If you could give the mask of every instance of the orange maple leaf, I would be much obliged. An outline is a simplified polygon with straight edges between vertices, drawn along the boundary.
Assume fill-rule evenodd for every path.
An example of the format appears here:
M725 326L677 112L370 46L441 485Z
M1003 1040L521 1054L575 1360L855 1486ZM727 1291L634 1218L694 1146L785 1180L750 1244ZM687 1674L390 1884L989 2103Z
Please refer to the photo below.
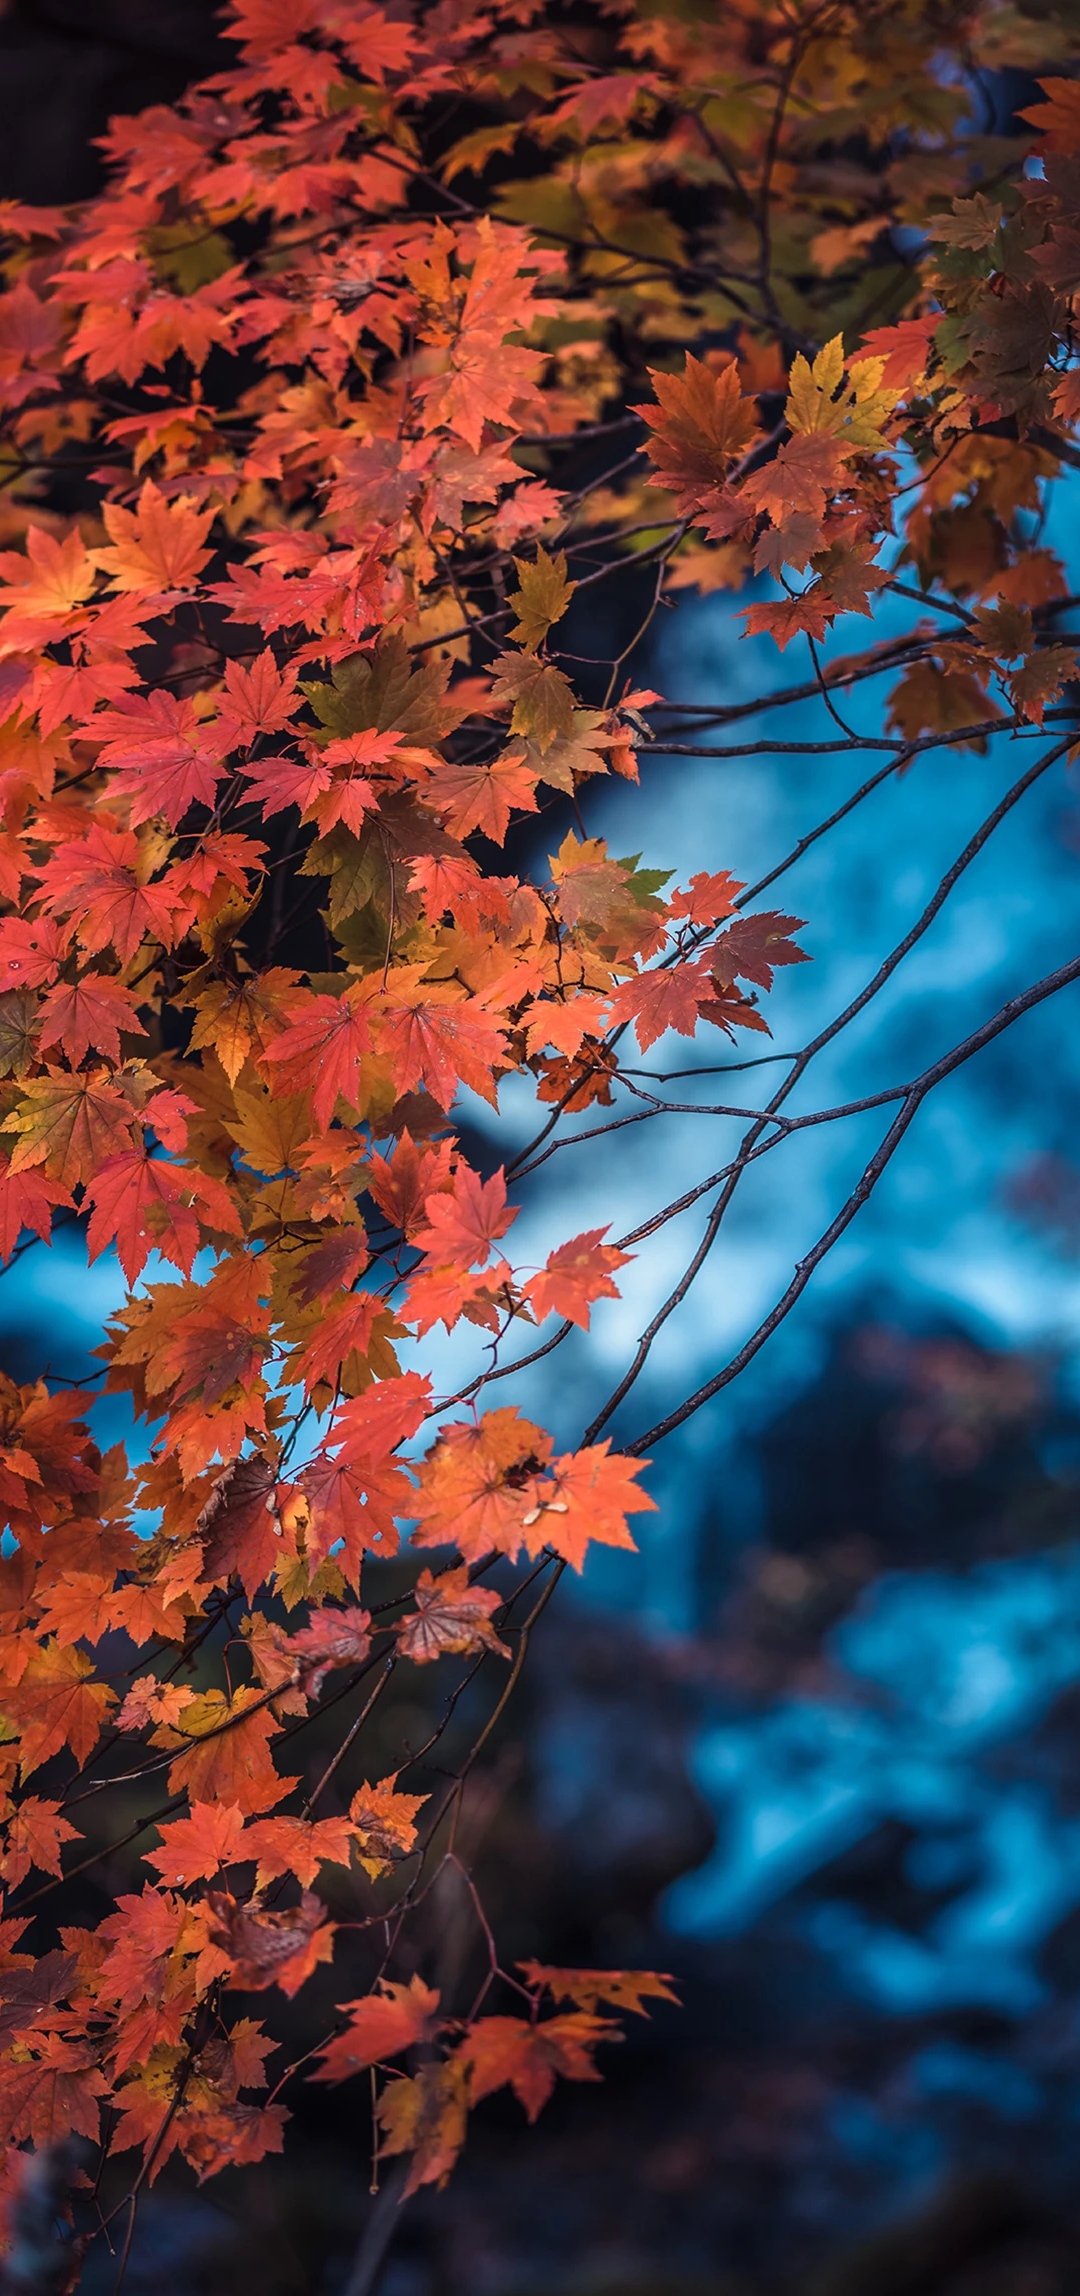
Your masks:
M649 1997L677 2003L677 1995L671 1990L674 1980L666 1974L648 1971L558 1968L530 1960L517 1963L529 1988L548 1991L554 1999L572 2001L576 2007L592 2012L602 2003L610 2007L647 2016L642 2002Z
M426 792L429 801L436 804L451 835L463 838L475 829L499 845L503 843L513 809L533 813L537 812L536 775L526 764L524 751L511 749L488 765L445 767L428 782Z
M524 1291L539 1321L554 1312L588 1330L591 1304L601 1297L619 1297L618 1288L611 1279L614 1270L628 1263L631 1256L602 1242L608 1228L604 1227L574 1237L548 1255L544 1270L529 1281Z
M623 2037L615 2022L579 2011L556 2016L538 2024L525 2019L501 2016L486 2017L471 2026L455 2055L468 2068L470 2102L477 2102L506 2084L512 2087L532 2123L552 2093L557 2076L577 2081L600 2081L591 2053L601 2041L619 2041Z
M453 2058L443 2063L422 2066L416 2076L393 2081L384 2090L376 2110L383 2134L380 2152L388 2157L408 2152L413 2155L403 2193L403 2199L427 2183L445 2184L465 2139L468 2109L468 2068L462 2060Z
M433 2036L438 2029L439 1994L414 1975L407 1985L383 1980L379 1990L361 1999L342 2003L340 2008L350 2019L345 2031L335 2036L317 2052L322 2062L311 2078L317 2082L339 2082Z
M51 1639L33 1652L18 1684L4 1691L4 1710L19 1736L19 1757L22 1774L26 1777L61 1749L70 1748L78 1764L83 1765L92 1753L109 1710L118 1702L110 1686L91 1680L93 1664L83 1651Z
M209 1803L193 1799L189 1814L171 1823L159 1827L162 1847L143 1852L146 1861L158 1867L162 1882L171 1886L185 1886L200 1879L210 1878L246 1854L240 1847L245 1818L237 1805L224 1802Z
M410 1854L415 1846L417 1832L416 1817L428 1797L411 1795L396 1790L396 1773L375 1783L361 1788L351 1800L349 1813L360 1863L374 1880Z
M552 1461L548 1472L533 1479L527 1488L525 1510L520 1519L520 1534L531 1555L549 1547L581 1571L589 1541L635 1550L635 1543L626 1525L626 1515L640 1510L655 1511L656 1503L637 1486L635 1479L646 1463L611 1454L607 1441Z
M93 563L110 575L114 589L135 593L166 594L187 589L212 554L203 544L214 516L214 509L197 510L190 499L181 495L169 501L151 479L144 483L134 513L117 504L105 503L102 515L112 543L89 553Z

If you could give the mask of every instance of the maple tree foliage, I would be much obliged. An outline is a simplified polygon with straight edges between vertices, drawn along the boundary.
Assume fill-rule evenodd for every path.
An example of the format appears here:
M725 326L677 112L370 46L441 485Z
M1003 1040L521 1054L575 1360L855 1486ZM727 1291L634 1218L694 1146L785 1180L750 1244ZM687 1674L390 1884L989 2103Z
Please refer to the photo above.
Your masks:
M506 2086L533 2120L558 2079L593 2081L596 2050L670 1986L654 1973L502 1967L453 1834L464 1782L517 1680L534 1618L592 1542L631 1549L649 1449L750 1360L865 1197L937 1075L1080 971L1073 958L919 1078L873 1101L896 1110L873 1165L745 1348L650 1430L604 1435L714 1241L740 1173L792 1128L780 1107L816 1047L799 1055L728 1165L628 1237L585 1228L523 1265L513 1227L530 1176L585 1110L644 1119L672 1106L634 1063L669 1035L753 1045L779 968L806 961L801 921L734 877L721 841L686 887L589 834L581 811L598 776L636 782L644 756L744 754L701 739L766 705L673 705L630 679L633 632L601 689L585 684L574 632L590 585L647 582L652 604L762 579L744 628L805 652L813 676L769 703L825 695L842 745L859 750L830 697L866 677L891 680L873 783L929 750L1050 732L1018 790L1070 749L1076 657L1057 620L1074 601L1038 514L1077 450L1080 106L1066 14L984 0L759 0L654 12L624 0L570 20L540 0L383 12L367 0L232 0L233 62L178 102L109 128L107 188L81 208L0 207L0 1252L7 1263L79 1219L91 1257L115 1251L129 1291L102 1347L102 1388L130 1397L136 1434L102 1455L81 1393L0 1377L3 1608L0 2113L11 2181L26 2150L71 2132L136 2161L134 2191L176 2152L202 2177L281 2149L291 2082L375 2078L379 2155L408 2155L406 2191L450 2172L474 2104ZM602 1315L636 1246L700 1200L707 1229L606 1407L570 1452L487 1385ZM469 1754L437 1790L408 1746L392 1771L361 1729L396 1670L448 1663L492 1693ZM409 1958L410 1916L442 1870L462 1875L490 1963L479 2000L449 2000ZM540 1102L535 1146L485 1177L461 1142L461 1093L497 1108L509 1077ZM139 1874L94 1928L49 1927L64 1876L108 1857L122 1834ZM909 631L823 670L815 647L838 619L900 596L916 606ZM986 128L978 76L1007 65L1042 75L1040 95L1004 133ZM272 2068L274 1996L317 2002L300 2062ZM321 1776L303 1775L299 1733L342 1700L342 1745ZM441 1327L461 1357L455 1393L437 1393L423 1343ZM359 1997L344 1945L347 1931L389 1941ZM558 823L542 866L518 870L522 828L546 812ZM372 1567L402 1552L405 1591L374 1601Z

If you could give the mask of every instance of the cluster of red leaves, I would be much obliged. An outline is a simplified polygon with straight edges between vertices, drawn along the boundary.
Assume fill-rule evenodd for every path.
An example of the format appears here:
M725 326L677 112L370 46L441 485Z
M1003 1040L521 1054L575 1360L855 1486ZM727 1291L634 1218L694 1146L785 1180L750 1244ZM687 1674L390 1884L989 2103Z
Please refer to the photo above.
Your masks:
M740 909L741 887L721 868L678 890L587 834L566 833L540 885L491 866L513 820L605 773L633 778L652 693L584 708L549 639L570 606L583 500L551 483L553 445L591 426L624 385L613 342L671 345L642 407L655 469L583 515L661 530L663 579L712 583L770 571L785 595L749 608L747 628L816 638L882 589L900 449L920 464L905 542L921 573L973 598L959 631L909 666L891 704L902 732L1041 716L1075 665L1036 620L1063 589L1057 562L1019 527L1079 405L1071 348L1080 116L1073 82L1054 83L1032 118L1045 137L1044 173L939 214L932 257L853 357L821 314L883 224L812 159L870 87L886 135L911 125L913 79L941 37L935 11L897 5L867 40L852 8L817 24L746 0L716 29L611 11L604 70L531 6L386 16L363 0L234 0L235 64L175 107L112 126L108 189L77 213L8 208L0 367L7 481L0 582L0 1253L84 1218L91 1256L115 1249L130 1289L105 1346L106 1379L156 1431L147 1463L98 1450L70 1397L0 1381L3 1879L15 1896L0 1933L0 2134L15 2149L73 2131L141 2152L151 2175L176 2148L202 2175L280 2147L285 2107L265 2094L270 2037L229 1998L274 1987L289 1997L334 1959L336 1923L314 1884L412 1886L445 1812L385 1775L320 1815L274 1756L338 1671L514 1655L515 1596L480 1583L492 1560L581 1567L590 1541L631 1548L641 1464L598 1443L556 1458L550 1437L511 1407L445 1418L424 1444L432 1385L400 1352L439 1324L492 1336L554 1316L585 1327L628 1255L590 1229L523 1270L502 1249L514 1218L503 1175L473 1170L451 1126L462 1089L490 1103L514 1073L563 1108L607 1097L619 1037L765 1027L757 996L800 951L794 917ZM415 2053L380 2093L382 2151L412 2153L411 2186L447 2173L474 2102L508 2083L534 2118L556 2078L594 2079L593 2051L662 1979L525 1968L525 2013L455 2019L416 1974L344 2003L314 2077L329 2081ZM29 1907L61 1873L88 1762L128 1778L165 1778L153 1875L91 1929L28 1933ZM802 303L782 322L766 268L750 303L701 287L651 186L738 180L783 181ZM389 1620L361 1607L365 1558L394 1555L406 1524L413 1548L445 1550ZM528 133L553 164L477 210L447 187ZM243 1590L247 1678L192 1688L183 1669ZM322 963L277 963L284 909L311 886ZM497 115L447 150L438 122L462 98ZM750 51L788 88L804 73L801 125L790 132ZM944 137L959 98L921 87L919 121ZM737 198L716 241L721 276L749 228ZM50 479L90 472L81 509L58 510ZM674 346L727 329L732 345L683 359ZM939 199L976 164L962 137ZM117 1690L117 1636L135 1661ZM910 172L889 213L909 220Z

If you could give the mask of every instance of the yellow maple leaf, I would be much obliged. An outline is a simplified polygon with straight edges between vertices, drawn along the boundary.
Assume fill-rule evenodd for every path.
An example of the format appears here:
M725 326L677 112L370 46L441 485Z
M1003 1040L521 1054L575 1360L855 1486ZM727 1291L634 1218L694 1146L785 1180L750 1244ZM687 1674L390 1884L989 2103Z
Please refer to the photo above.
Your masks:
M550 628L563 617L577 584L567 578L567 561L565 552L560 552L553 558L538 544L535 561L531 563L515 558L514 563L519 576L520 588L509 600L519 618L511 633L513 640L534 652L545 639Z
M838 334L818 353L811 367L803 354L798 354L791 369L785 415L792 432L798 435L824 434L835 439L843 451L867 451L882 448L886 442L880 426L897 405L900 393L882 387L881 380L886 361L880 355L855 361L845 370L842 337Z

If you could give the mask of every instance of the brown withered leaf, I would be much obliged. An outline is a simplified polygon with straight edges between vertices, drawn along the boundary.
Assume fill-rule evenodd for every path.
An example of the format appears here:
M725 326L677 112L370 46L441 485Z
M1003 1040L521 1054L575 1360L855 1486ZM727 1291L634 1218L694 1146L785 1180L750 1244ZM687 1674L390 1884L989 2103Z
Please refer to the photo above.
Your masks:
M415 1611L406 1614L397 1627L398 1653L418 1664L428 1664L449 1653L457 1654L486 1647L507 1658L511 1654L495 1633L491 1615L503 1605L500 1594L469 1583L469 1572L463 1564L436 1577L425 1569L414 1588Z
M249 1598L270 1578L281 1555L281 1527L276 1498L276 1474L273 1462L262 1453L256 1452L232 1461L216 1480L197 1521L196 1530L205 1537L204 1570L211 1583L226 1583L233 1577L239 1577Z
M319 1963L332 1960L335 1925L328 1918L324 1904L314 1893L305 1889L297 1906L280 1910L266 1910L254 1900L243 1905L225 1892L208 1892L205 1901L212 1918L211 1940L227 1952L232 1963L230 1982L241 1990L264 1990L275 1983L291 1999Z

